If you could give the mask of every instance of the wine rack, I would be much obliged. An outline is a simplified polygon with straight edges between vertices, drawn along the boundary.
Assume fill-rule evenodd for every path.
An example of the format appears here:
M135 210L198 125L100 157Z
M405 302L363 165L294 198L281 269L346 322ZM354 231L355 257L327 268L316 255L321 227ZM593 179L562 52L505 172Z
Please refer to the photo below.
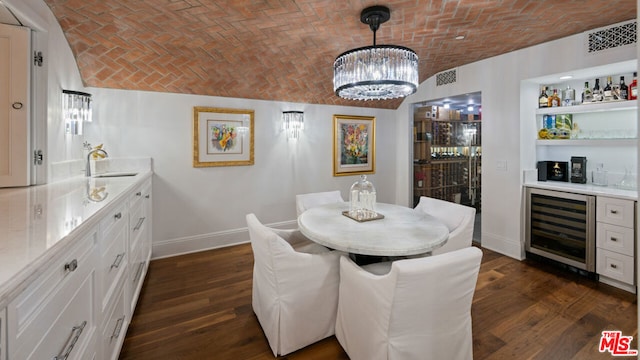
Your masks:
M417 108L414 114L414 170L413 193L414 207L422 196L426 196L476 207L480 206L481 174L481 122L479 118L467 118L463 121L459 112L448 110L443 114L442 108L428 106Z

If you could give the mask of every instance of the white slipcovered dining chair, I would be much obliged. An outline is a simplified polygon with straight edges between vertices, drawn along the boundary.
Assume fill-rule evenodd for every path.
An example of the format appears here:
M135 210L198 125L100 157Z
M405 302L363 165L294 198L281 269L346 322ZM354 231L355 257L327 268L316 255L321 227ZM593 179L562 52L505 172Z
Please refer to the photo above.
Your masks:
M465 360L473 358L471 306L483 251L474 246L440 255L393 261L389 273L382 275L375 275L360 267L347 257L341 258L339 300L335 335L351 360L421 360L430 359Z
M342 197L340 191L337 190L333 191L321 192L301 194L296 195L296 204L297 216L300 216L302 213L310 208L322 205L331 203L344 202Z
M433 255L441 254L471 246L473 236L476 210L475 208L459 204L438 199L422 196L418 204L414 209L422 211L442 221L448 228L450 233L447 241L443 246L432 251Z
M339 282L339 259L342 253L329 250L308 240L297 230L287 230L273 229L262 225L254 214L248 214L246 217L254 258L252 297L252 306L274 355L284 355L304 347L334 334Z

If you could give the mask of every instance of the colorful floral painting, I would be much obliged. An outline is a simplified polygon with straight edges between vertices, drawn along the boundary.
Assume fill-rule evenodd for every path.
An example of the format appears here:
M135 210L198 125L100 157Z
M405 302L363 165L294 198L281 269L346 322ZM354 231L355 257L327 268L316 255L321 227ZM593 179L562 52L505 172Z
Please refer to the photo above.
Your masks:
M342 123L340 128L342 143L341 157L340 161L342 165L349 164L367 164L368 148L368 126L365 124Z
M362 174L371 174L375 172L375 117L339 115L334 115L334 176Z
M217 108L212 107L196 106L193 110L193 167L199 168L204 167L254 165L254 111L243 109Z
M238 136L238 122L228 121L215 121L209 120L208 122L209 142L208 153L212 154L219 153L239 153L242 151L242 147L239 143L242 138Z

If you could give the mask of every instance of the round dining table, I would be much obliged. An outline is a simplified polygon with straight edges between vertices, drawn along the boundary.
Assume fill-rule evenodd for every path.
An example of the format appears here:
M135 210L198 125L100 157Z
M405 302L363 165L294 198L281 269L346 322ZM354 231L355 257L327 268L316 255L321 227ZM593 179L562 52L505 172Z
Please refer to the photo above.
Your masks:
M359 222L342 213L349 210L349 202L338 202L311 208L302 213L298 218L299 228L303 235L315 242L329 248L346 252L351 254L375 256L396 257L425 254L445 244L449 235L449 231L446 225L434 217L418 210L398 205L382 203L376 203L376 211L383 218Z

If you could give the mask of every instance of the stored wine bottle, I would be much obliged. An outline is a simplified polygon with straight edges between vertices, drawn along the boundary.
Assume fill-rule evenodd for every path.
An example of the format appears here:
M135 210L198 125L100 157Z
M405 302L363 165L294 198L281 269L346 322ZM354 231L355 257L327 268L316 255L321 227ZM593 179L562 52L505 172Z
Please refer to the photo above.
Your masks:
M613 100L612 87L612 81L611 76L608 76L607 79L607 83L603 90L603 101L611 101Z
M628 95L629 93L628 99L631 100L636 100L637 98L637 72L634 72L633 75L633 80L629 86L629 88Z
M588 103L593 101L593 94L590 88L588 80L586 83L585 81L584 88L582 94L582 102L584 103Z
M628 87L625 83L624 78L624 76L620 76L620 97L619 95L620 100L624 100L628 99Z
M549 107L549 99L546 93L546 87L542 87L541 93L539 97L539 108L544 108Z
M593 97L593 101L602 101L603 97L602 94L602 90L599 83L599 79L595 79L595 84L592 90Z
M555 89L554 88L553 93L548 99L548 106L551 107L556 107L561 106L561 102L560 98L557 93L557 89Z

